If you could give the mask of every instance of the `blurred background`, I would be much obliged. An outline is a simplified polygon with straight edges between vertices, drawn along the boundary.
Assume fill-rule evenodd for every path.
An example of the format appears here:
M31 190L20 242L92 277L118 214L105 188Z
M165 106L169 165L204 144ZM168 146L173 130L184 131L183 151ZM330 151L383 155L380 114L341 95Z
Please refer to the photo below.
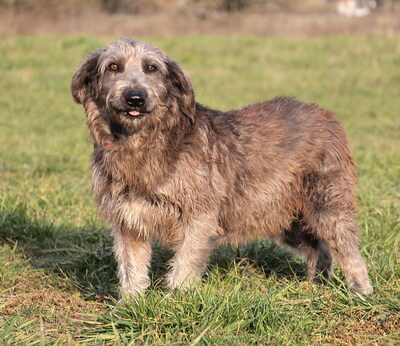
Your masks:
M229 34L239 33L257 35L302 36L351 33L384 34L392 34L400 30L400 0L223 0L57 0L0 0L0 35L15 34L46 33L50 32L61 33L84 33L100 35L117 35L121 34L133 36L164 36L182 34L208 33Z

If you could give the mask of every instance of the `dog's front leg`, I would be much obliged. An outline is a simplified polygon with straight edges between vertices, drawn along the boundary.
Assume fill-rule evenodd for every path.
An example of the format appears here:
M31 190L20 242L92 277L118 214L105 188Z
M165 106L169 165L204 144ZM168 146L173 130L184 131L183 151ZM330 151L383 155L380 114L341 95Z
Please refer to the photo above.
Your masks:
M201 279L202 274L205 270L214 241L215 237L215 232L217 228L216 224L206 216L192 221L185 230L183 240L179 245L174 256L170 262L170 270L167 275L167 285L169 289L186 288L191 286Z
M113 234L114 238L114 249L115 255L118 265L118 276L120 283L122 295L134 295L144 290L148 287L150 282L148 273L151 261L151 252L152 254L151 243L149 240L145 240L133 235L126 231L114 230Z

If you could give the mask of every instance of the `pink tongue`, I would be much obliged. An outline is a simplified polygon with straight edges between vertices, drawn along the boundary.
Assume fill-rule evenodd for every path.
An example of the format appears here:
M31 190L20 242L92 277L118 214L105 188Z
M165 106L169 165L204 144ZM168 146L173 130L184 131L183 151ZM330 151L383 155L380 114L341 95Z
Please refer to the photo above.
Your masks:
M129 114L133 116L137 116L140 115L140 112L133 110L134 111L130 111Z

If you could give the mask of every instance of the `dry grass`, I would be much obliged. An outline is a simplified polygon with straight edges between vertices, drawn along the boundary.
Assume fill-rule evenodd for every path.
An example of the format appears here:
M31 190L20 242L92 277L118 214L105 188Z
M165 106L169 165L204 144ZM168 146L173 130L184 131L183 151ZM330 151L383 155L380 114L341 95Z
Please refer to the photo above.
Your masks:
M78 334L82 324L82 320L88 318L87 314L102 313L106 310L100 302L85 300L80 293L76 291L67 278L56 278L52 275L46 274L42 270L33 268L20 254L16 254L16 247L10 249L5 246L0 246L0 258L2 258L2 267L0 271L0 345L3 339L2 327L6 332L7 327L14 331L14 342L24 344L36 340L40 337L46 340L57 340L62 343L73 343L73 335ZM21 321L30 327L28 331L20 327Z
M349 18L341 17L332 12L302 12L298 13L287 12L212 14L202 17L195 13L179 12L175 11L142 15L138 16L123 14L109 15L102 12L84 13L78 13L69 16L42 14L0 14L0 35L24 35L41 33L73 34L80 33L97 35L128 36L134 37L143 36L156 36L160 37L199 34L215 34L230 35L234 34L247 35L256 35L286 37L313 37L329 35L355 34L384 35L390 36L400 32L400 17L397 13L381 12L362 18Z
M18 283L12 287L9 287L7 291L7 302L2 310L2 314L5 316L15 315L22 311L31 310L29 311L38 310L42 315L53 313L55 309L59 317L64 320L75 321L80 320L81 314L97 312L101 311L100 307L100 303L83 301L77 292L71 294L68 284L65 280L59 280L55 283L52 277L41 272L33 272L24 275L15 277Z
M400 329L400 324L399 315L392 315L380 312L378 309L373 309L368 312L355 309L342 314L343 321L336 324L336 325L331 332L330 339L330 344L341 345L354 345L358 343L365 344L377 344L376 339L385 335L396 335ZM385 343L381 342L381 344L391 345L395 345L395 341L385 341ZM350 334L349 331L353 331Z

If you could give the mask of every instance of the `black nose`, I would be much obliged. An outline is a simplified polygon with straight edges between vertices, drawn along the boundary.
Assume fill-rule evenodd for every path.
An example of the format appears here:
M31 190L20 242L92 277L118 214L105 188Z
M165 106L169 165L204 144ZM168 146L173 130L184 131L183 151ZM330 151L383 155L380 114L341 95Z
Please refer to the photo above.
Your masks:
M147 96L145 92L141 91L131 91L125 94L125 100L128 105L132 107L138 107L142 106L145 103L146 97Z

